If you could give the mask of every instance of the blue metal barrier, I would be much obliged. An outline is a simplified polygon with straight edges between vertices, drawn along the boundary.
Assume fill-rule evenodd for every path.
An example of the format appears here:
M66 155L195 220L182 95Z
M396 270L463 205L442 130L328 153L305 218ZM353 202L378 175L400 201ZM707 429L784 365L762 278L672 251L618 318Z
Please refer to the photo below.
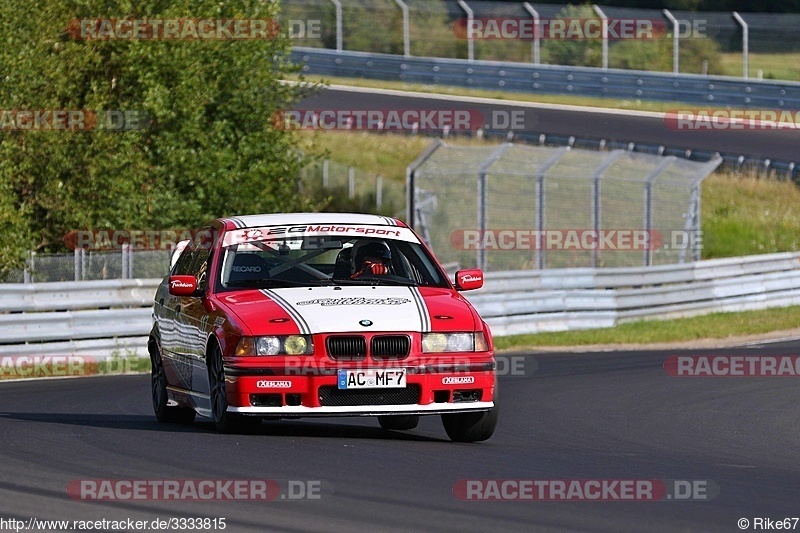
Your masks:
M704 106L800 110L800 83L751 80L716 76L707 76L579 67L463 60L459 59L427 58L356 52L341 52L325 49L295 47L292 53L292 60L303 65L304 72L312 74L446 85L479 89L504 90L537 94L555 94L677 102Z

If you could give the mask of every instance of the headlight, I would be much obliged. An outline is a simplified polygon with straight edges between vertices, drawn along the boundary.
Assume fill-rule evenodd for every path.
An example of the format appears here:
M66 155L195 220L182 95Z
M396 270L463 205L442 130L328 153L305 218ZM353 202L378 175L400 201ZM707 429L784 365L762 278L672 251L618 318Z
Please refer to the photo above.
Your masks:
M294 335L284 336L242 337L237 346L235 355L239 357L265 356L286 355L310 355L314 353L313 343L310 336Z
M269 337L257 337L255 344L255 355L264 356L276 355L280 353L280 338L271 336Z
M302 336L295 335L287 337L284 342L284 350L287 355L295 355L306 354L308 349L309 343L306 338Z
M482 332L476 333L431 333L423 334L422 339L422 349L423 353L451 352L464 352L487 351L488 348L486 340Z

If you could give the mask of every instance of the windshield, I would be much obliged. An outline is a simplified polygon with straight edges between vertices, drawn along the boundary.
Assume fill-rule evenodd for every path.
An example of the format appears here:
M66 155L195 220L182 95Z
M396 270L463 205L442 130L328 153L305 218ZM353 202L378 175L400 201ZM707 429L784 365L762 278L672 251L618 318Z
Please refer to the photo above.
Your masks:
M314 236L250 241L225 246L220 268L220 279L223 290L239 290L245 288L272 288L329 285L395 285L449 287L448 282L435 265L435 261L419 243L388 239L339 236Z

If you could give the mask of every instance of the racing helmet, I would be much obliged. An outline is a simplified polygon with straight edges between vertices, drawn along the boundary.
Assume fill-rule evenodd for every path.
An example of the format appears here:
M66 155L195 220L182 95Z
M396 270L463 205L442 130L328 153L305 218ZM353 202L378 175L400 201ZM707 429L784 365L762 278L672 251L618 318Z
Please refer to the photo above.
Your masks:
M358 243L353 247L352 260L352 272L357 273L362 273L367 266L365 261L369 260L378 260L388 269L390 263L392 258L390 246L383 241L367 241ZM373 269L373 273L387 273L386 271L380 272Z

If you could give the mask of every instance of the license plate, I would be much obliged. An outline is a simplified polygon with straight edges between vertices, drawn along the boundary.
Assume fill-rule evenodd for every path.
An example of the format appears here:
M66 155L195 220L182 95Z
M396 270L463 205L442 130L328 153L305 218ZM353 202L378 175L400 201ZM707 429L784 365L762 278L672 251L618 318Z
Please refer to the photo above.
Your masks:
M338 371L338 389L370 389L393 388L402 388L406 387L406 369L371 369L349 370L343 369Z

